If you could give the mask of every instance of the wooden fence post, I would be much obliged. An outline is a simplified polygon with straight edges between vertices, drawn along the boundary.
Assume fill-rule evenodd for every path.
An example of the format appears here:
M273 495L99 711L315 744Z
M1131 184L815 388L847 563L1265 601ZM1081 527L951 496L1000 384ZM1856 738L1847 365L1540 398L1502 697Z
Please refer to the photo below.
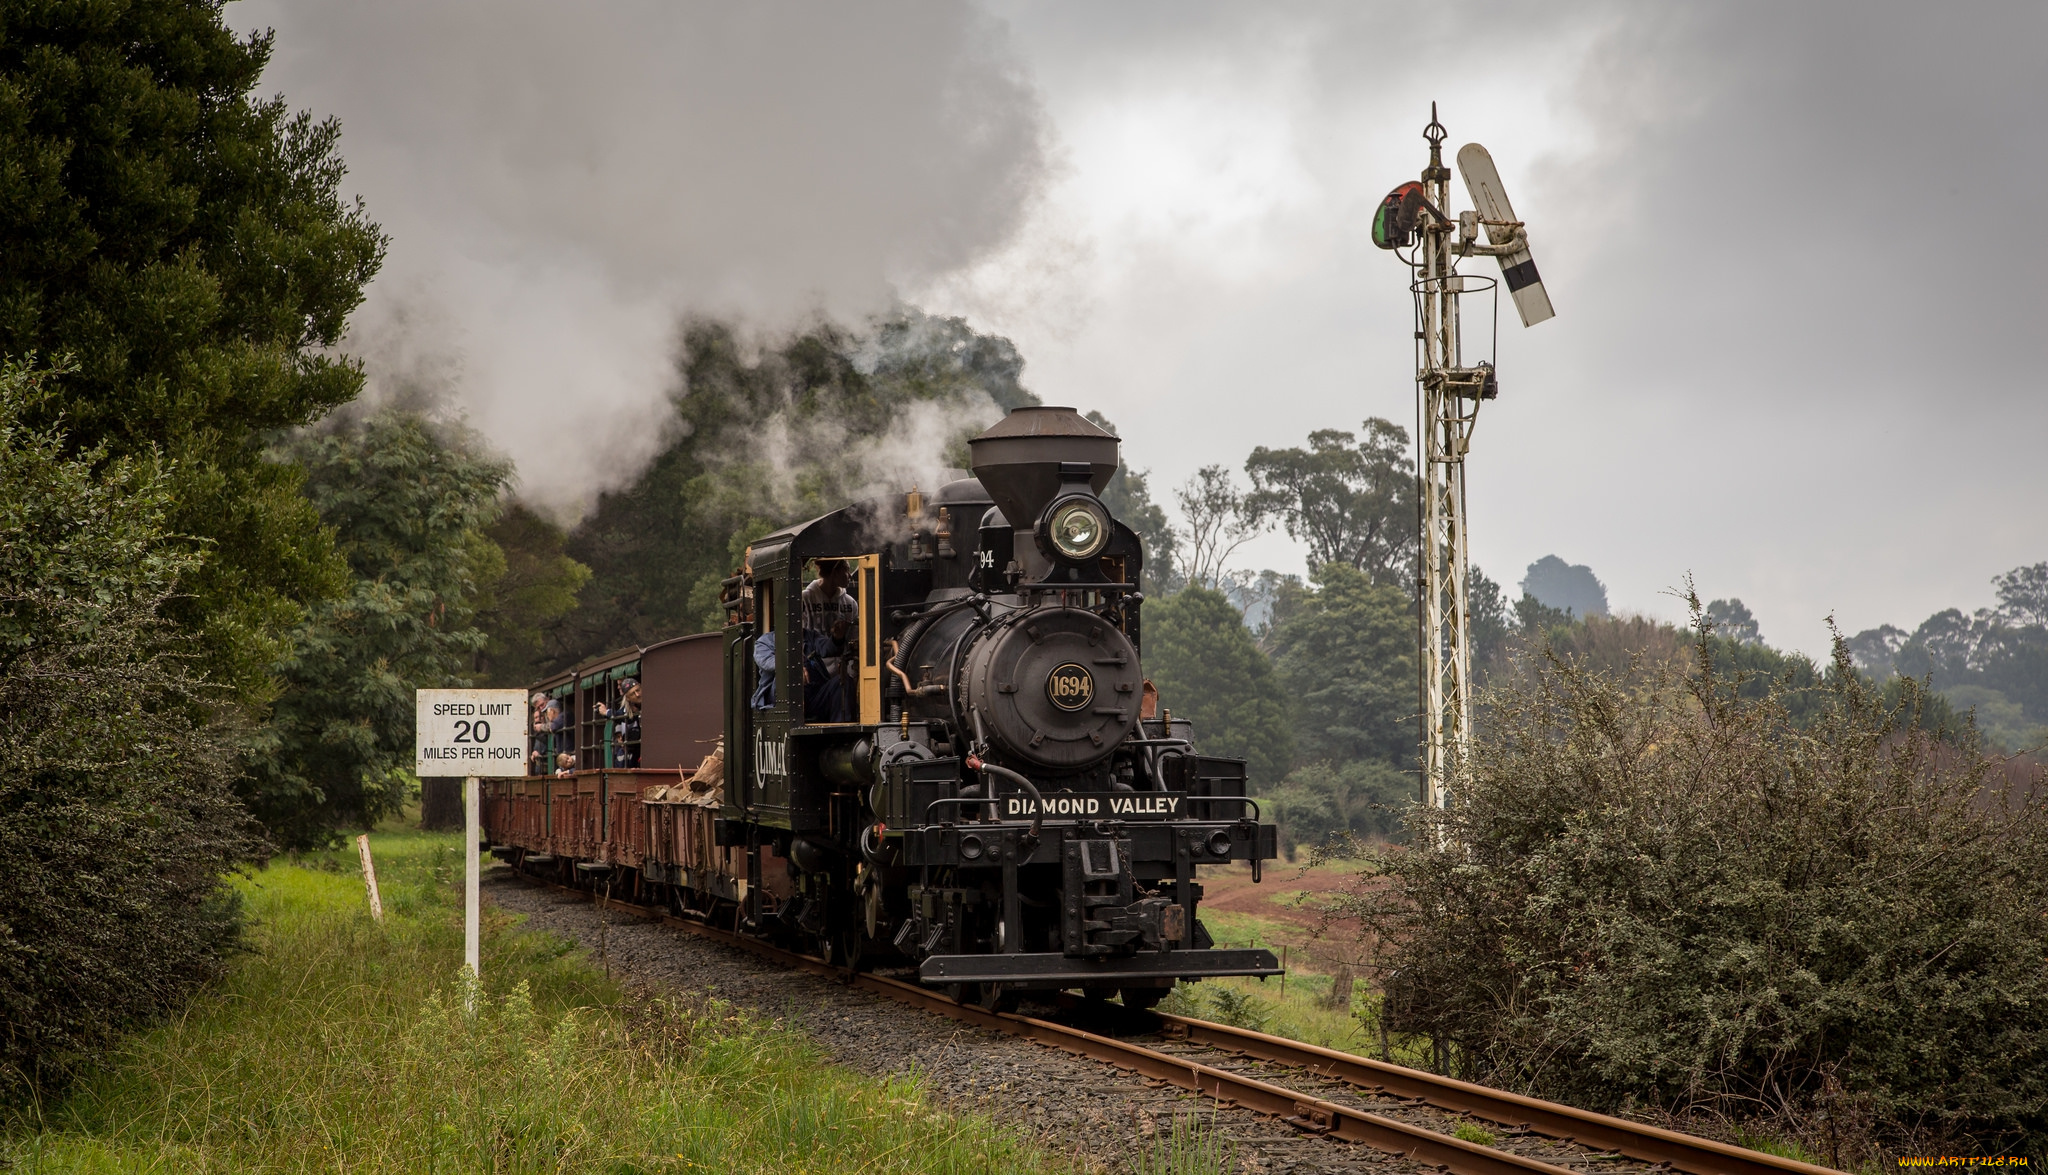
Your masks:
M356 838L372 916L377 921L381 922L383 915L380 895L368 836L364 833Z

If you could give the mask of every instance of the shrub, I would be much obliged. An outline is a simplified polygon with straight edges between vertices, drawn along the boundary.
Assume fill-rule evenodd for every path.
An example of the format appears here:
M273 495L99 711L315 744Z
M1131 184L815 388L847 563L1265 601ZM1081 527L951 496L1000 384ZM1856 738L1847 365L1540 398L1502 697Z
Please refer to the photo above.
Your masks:
M1520 683L1496 693L1456 806L1412 815L1412 850L1378 852L1343 910L1362 917L1394 1030L1437 1037L1465 1075L1608 1109L1653 1106L1787 1128L1840 1159L1861 1157L1862 1138L1890 1148L1956 1144L2039 1151L2048 1141L2048 828L2043 799L2012 787L1967 726L1953 745L1923 730L1920 691L1909 682L1890 707L1854 673L1840 637L1810 721L1795 725L1775 682L1757 688L1720 670L1711 636L1696 643L1690 665L1601 672L1551 655Z
M1264 1028L1273 1011L1272 1005L1246 992L1227 986L1213 985L1208 993L1209 1010L1212 1018L1219 1023L1257 1031Z
M22 426L24 411L49 401L40 375L14 363L0 370L0 708L8 727L0 743L0 859L6 862L7 884L0 888L0 1064L15 1083L55 1077L118 1030L175 1004L214 972L239 933L239 919L221 877L238 859L263 851L225 782L232 777L230 711L189 669L194 648L160 619L160 611L197 560L167 535L168 474L161 462L110 457L100 448L66 457L61 434Z

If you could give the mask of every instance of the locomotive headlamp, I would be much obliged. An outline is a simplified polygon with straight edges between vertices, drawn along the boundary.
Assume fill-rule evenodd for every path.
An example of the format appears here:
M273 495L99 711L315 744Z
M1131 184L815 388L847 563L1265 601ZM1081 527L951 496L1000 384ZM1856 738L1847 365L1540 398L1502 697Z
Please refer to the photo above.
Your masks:
M1208 838L1207 847L1211 855L1222 857L1229 855L1232 847L1232 839L1229 831L1217 830Z
M1059 555L1076 562L1097 555L1107 543L1110 531L1108 517L1100 504L1091 498L1075 497L1056 503L1050 513L1047 532L1052 545Z

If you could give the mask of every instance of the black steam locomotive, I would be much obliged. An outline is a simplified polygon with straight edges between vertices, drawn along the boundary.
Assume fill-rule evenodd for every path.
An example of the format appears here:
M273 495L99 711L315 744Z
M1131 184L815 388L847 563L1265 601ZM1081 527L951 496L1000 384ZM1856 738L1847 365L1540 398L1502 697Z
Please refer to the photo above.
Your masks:
M1276 835L1247 794L1244 762L1196 754L1189 725L1160 708L1141 667L1141 543L1098 498L1118 464L1118 441L1066 407L1021 408L970 442L974 477L850 507L758 539L729 588L725 631L626 652L536 687L565 717L536 723L537 773L492 785L485 820L498 854L530 869L601 874L746 931L797 942L848 966L915 965L922 980L987 1007L1011 1005L1022 992L1076 989L1149 1007L1182 978L1279 973L1270 951L1215 948L1198 918L1198 866L1273 859ZM715 716L722 749L690 772L684 731L704 742ZM716 715L706 688L714 638L720 665ZM828 567L833 586L804 591ZM622 687L644 702L621 707Z

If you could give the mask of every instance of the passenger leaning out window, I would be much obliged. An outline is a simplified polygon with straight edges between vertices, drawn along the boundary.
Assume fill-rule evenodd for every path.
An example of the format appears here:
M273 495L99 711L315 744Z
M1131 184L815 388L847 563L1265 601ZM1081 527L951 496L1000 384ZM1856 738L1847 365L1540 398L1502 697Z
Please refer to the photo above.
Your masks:
M635 679L627 678L619 682L619 699L603 711L604 717L612 722L613 767L636 768L640 765L640 757L642 694L640 685Z

